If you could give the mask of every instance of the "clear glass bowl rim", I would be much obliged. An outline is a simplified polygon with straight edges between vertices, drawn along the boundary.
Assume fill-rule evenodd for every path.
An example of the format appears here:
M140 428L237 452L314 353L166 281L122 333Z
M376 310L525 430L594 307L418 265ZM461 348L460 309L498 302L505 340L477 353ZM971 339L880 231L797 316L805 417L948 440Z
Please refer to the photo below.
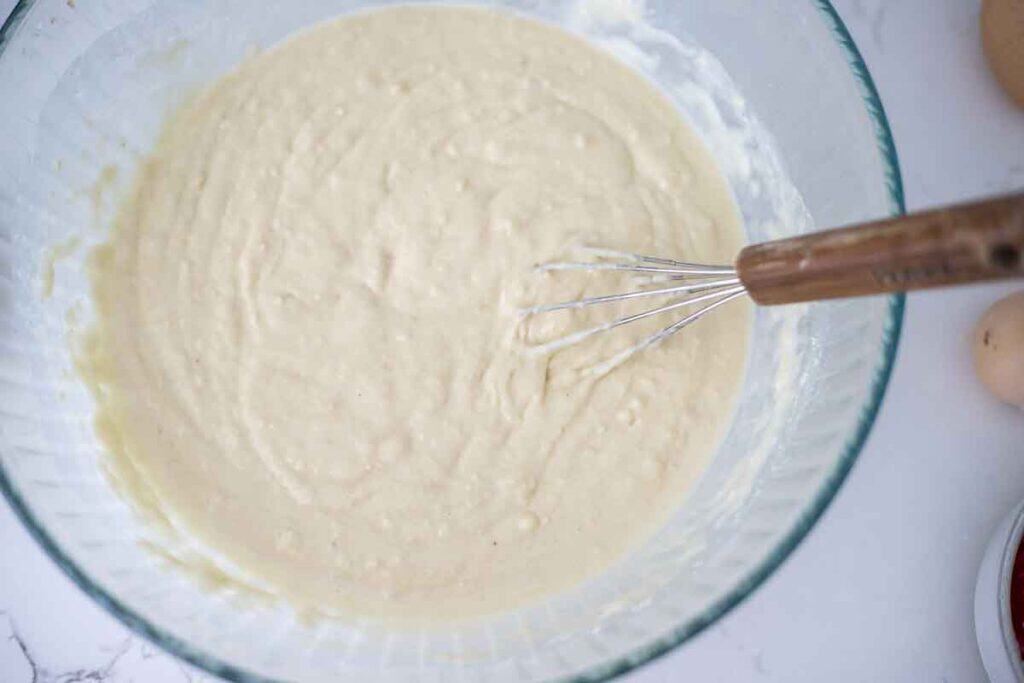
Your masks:
M835 467L798 519L771 553L725 596L711 605L699 616L679 625L646 645L610 663L603 663L564 680L573 683L606 681L643 665L673 650L708 627L745 599L779 567L806 536L834 498L864 446L883 400L896 356L904 315L905 295L889 296L889 318L886 324L886 335L870 395ZM127 627L166 651L211 674L237 683L279 683L212 656L147 621L97 584L76 565L36 519L8 476L0 460L0 490L31 535L63 572L84 592ZM893 136L879 94L865 62L850 33L830 0L807 0L817 8L846 57L860 90L863 101L873 125L892 207L897 214L905 213L905 200L899 163ZM38 0L19 0L0 29L0 55L7 48L29 10Z

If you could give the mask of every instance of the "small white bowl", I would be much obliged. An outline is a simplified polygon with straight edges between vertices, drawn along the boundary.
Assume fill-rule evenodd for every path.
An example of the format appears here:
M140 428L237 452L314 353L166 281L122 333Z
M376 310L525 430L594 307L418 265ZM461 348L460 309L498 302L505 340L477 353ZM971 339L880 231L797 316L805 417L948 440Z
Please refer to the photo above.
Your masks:
M975 628L980 654L987 673L993 683L1008 683L1024 681L1024 664L1021 659L1020 650L1012 623L1010 607L1010 584L1018 548L1024 535L1024 502L1013 509L1000 524L992 538L981 563L975 593Z

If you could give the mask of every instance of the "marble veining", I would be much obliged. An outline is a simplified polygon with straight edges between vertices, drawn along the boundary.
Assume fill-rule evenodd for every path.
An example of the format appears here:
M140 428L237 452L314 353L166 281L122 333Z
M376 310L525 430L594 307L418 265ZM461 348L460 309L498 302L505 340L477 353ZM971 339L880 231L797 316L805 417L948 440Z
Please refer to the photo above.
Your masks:
M48 656L51 652L49 647L38 647L19 631L16 619L6 611L0 610L0 627L7 633L0 636L0 679L5 683L129 683L158 680L170 683L211 683L216 679L196 672L143 640L129 634L116 643L101 645L98 649L104 653L98 664L62 669L51 663Z

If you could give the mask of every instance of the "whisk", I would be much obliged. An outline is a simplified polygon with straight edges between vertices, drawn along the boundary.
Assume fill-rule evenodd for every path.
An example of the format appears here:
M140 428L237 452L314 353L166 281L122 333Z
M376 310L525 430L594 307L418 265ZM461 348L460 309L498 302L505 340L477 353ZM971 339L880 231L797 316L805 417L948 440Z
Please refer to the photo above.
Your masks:
M606 371L636 353L659 342L729 302L748 295L758 305L776 305L905 291L1024 276L1024 192L769 242L747 246L739 254L734 265L705 265L666 258L593 248L588 249L591 261L542 263L536 267L542 272L610 270L650 276L660 286L642 287L634 291L533 306L522 311L524 318L564 310L645 298L663 298L661 305L566 335L531 348L537 353L548 353L629 323L675 311L685 313L680 319L631 345L600 366Z

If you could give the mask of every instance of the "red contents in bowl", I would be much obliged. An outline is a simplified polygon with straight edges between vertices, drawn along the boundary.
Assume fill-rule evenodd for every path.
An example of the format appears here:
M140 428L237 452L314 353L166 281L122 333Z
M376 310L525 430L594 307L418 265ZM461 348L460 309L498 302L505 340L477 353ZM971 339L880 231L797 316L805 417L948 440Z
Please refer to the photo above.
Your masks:
M1018 545L1011 574L1009 595L1011 620L1021 657L1024 658L1024 541Z

